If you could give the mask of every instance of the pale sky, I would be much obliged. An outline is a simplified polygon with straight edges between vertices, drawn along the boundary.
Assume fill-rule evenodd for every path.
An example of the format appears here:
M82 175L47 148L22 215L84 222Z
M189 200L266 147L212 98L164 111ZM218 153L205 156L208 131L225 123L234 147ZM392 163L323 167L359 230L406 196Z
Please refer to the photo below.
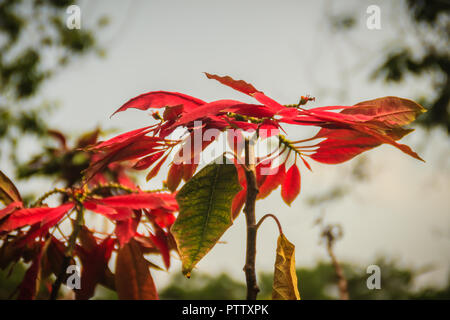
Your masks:
M145 112L132 110L109 118L112 112L130 98L142 93L155 90L179 91L208 101L226 98L252 101L247 97L206 78L202 73L206 71L245 80L281 103L296 103L301 95L309 94L317 98L311 106L350 104L382 96L393 95L411 99L431 94L430 81L421 81L411 78L398 86L368 81L369 74L381 60L386 50L397 44L407 43L416 44L409 33L411 29L400 1L166 1L81 1L82 24L88 25L103 13L109 15L112 23L101 32L99 42L106 50L106 57L101 59L93 55L75 62L46 83L41 96L59 101L61 106L49 121L54 126L76 134L99 125L105 128L116 128L121 132L149 124L152 120ZM319 242L319 229L312 223L323 210L326 222L342 224L345 235L336 245L336 254L339 260L353 261L363 266L373 264L379 255L397 259L405 266L422 267L432 265L436 268L420 277L421 283L444 283L450 268L450 201L449 197L450 165L450 142L444 132L436 130L429 135L420 128L402 141L417 151L428 162L420 163L388 145L366 153L370 180L354 184L350 194L338 201L318 207L309 207L304 200L341 183L349 184L352 162L330 166L312 163L313 173L302 167L302 193L290 208L282 202L279 189L257 204L257 216L274 212L279 218L287 238L296 245L296 265L312 265L319 260L327 260L325 249ZM241 215L216 246L197 266L197 270L213 274L226 271L244 282L243 266L245 246L244 219ZM276 226L269 220L261 229L258 238L257 270L272 271L274 262L277 233ZM340 13L351 13L359 20L357 26L350 31L338 33L331 28L327 16ZM375 4L381 7L381 30L367 30L367 6ZM180 264L175 258L170 273L152 272L159 288L165 283L170 275L180 271ZM289 132L294 135L307 137L312 131L297 126ZM141 186L150 189L159 187L166 170L160 173L160 179ZM23 182L20 187L26 190L35 186Z

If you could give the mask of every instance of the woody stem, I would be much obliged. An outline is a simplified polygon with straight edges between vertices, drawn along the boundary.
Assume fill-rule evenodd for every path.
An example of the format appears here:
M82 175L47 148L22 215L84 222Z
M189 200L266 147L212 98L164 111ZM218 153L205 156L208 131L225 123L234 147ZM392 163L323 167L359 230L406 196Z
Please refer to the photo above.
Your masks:
M259 190L258 189L256 179L254 155L254 148L250 139L245 139L245 165L244 167L247 186L247 190L245 206L243 210L246 218L247 237L246 260L244 270L246 278L247 290L247 300L256 300L259 289L257 282L255 265L256 259L256 244L257 230L255 214L255 208L256 198Z

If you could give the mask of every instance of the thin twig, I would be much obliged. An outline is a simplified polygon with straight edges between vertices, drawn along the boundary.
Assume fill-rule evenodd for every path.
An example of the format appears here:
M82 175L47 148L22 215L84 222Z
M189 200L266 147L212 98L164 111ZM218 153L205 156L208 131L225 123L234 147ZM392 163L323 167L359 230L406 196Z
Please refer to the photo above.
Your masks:
M338 280L338 285L340 297L341 300L349 300L348 285L347 280L343 272L342 268L337 259L335 255L333 250L333 246L336 240L336 236L333 233L333 226L327 226L323 231L322 235L326 240L326 244L328 255L329 255Z
M280 223L278 219L275 215L271 214L266 214L260 219L256 226L256 229L259 229L260 226L266 218L271 217L276 223L278 227L280 235L283 234L282 228Z

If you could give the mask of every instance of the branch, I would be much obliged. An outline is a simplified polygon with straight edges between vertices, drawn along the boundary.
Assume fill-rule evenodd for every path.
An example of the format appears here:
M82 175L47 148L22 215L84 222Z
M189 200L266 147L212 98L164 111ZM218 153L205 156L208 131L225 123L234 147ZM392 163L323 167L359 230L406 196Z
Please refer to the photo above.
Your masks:
M338 285L340 297L341 300L349 300L348 285L347 280L339 263L334 253L333 248L334 243L336 239L332 232L332 227L328 226L322 233L326 240L327 251L331 259L333 267L335 271L338 281Z
M64 278L66 273L67 268L68 268L73 257L73 252L75 248L77 238L80 231L84 223L83 219L84 215L84 209L80 202L77 206L77 213L72 232L70 236L63 261L61 267L61 269L54 283L53 282L50 298L51 301L56 299Z

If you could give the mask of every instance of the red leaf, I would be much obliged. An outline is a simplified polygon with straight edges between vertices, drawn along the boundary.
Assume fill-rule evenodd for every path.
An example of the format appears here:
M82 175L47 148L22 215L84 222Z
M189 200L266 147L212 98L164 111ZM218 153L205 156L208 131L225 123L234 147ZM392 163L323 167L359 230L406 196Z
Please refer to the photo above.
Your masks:
M266 176L266 177L263 183L259 188L258 199L262 199L268 196L274 190L278 188L285 179L286 172L285 171L285 167L283 163L280 167L274 169L272 174Z
M76 299L79 300L86 300L92 297L94 294L96 286L102 279L107 269L108 263L114 248L114 240L110 238L107 238L90 250L86 250L82 247L77 248L78 254L82 263L81 280L80 289L75 289Z
M90 146L85 149L88 150L99 150L116 147L119 145L123 144L127 144L131 141L133 141L140 137L145 135L151 131L152 130L152 126L148 126L146 127L127 132L114 137L108 140L99 142L93 146Z
M181 164L177 164L173 163L170 168L168 174L167 181L167 185L168 189L172 192L174 192L180 183L182 179L183 175L183 167L185 167Z
M143 94L131 99L118 109L113 114L124 111L130 108L135 108L141 110L146 110L150 108L160 108L168 106L172 106L183 105L185 111L189 111L201 105L205 104L205 102L201 100L185 94L174 92L158 91L154 91Z
M23 206L22 202L18 201L19 202L13 202L11 203L7 206L4 209L0 210L0 220L14 212L14 211L23 207Z
M397 127L406 125L415 120L417 116L427 111L422 106L411 100L392 96L387 97L379 98L372 100L361 102L351 108L347 108L341 111L342 114L357 115L366 115L371 116L373 121L380 122L389 127Z
M294 163L289 169L286 174L284 181L282 184L281 194L284 201L289 205L291 204L293 200L297 197L300 192L301 180L300 173L298 168Z
M40 222L43 224L52 220L60 218L67 212L74 207L74 203L66 203L58 207L52 208L45 207L25 209L17 210L6 219L5 222L0 225L0 231L9 231L28 225L34 224Z
M142 170L146 169L150 166L160 158L164 155L165 151L161 151L156 153L141 159L132 167L137 170Z
M155 246L157 247L161 254L163 259L164 264L167 270L170 266L170 250L169 248L167 234L161 229L157 229L156 231L156 235L154 235L150 233L150 237Z
M146 181L148 181L157 175L162 165L168 157L170 155L168 154L162 158L152 169L147 175L146 177Z
M228 76L220 76L212 74L206 73L205 74L208 79L213 79L219 81L220 83L230 87L238 91L248 95L252 95L253 93L260 92L252 85L242 80L235 80Z
M184 109L183 105L178 105L176 106L167 106L164 111L163 115L163 119L166 121L173 121L177 119L180 116Z
M282 111L286 109L286 107L285 107L274 100L267 96L261 92L257 92L251 95L259 102L268 107L275 113Z
M104 198L98 201L103 204L108 206L115 207L123 207L131 209L148 209L167 208L171 208L158 194L152 193L136 193L134 194L121 195Z
M131 217L127 219L121 221L117 221L116 224L115 233L119 242L120 246L123 247L132 238L136 235L137 227L140 220L141 213L135 211L135 215L137 215L133 218Z
M130 242L120 249L116 261L116 269L115 280L116 288L119 299L124 300L153 300L158 299L158 295L156 289L153 279L150 273L149 263L143 256L142 250L138 243L132 238Z
M224 111L228 109L237 108L245 106L246 104L242 102L234 100L217 100L203 105L197 108L183 114L169 129L174 128L178 126L182 126L196 120L200 120L209 117L207 116L212 116L217 115Z

